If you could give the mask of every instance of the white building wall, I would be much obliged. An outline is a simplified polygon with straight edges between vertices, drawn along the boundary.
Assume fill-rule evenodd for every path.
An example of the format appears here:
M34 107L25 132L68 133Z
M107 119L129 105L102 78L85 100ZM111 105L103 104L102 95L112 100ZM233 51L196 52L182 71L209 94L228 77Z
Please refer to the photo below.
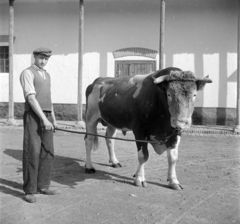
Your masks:
M227 89L226 93L227 95L227 106L228 108L232 108L236 107L237 99L237 83L233 76L236 75L237 71L237 53L227 53L227 78L228 76Z
M194 5L191 0L168 0L166 4L166 14L164 56L164 67L178 66L182 69L191 70L201 77L209 75L214 83L206 85L205 90L199 94L196 105L200 107L225 107L236 108L237 68L237 37L237 0L208 0L194 1ZM77 103L78 49L79 5L77 1L63 1L19 0L14 2L15 14L14 34L16 38L14 45L14 96L15 102L24 102L23 96L19 80L19 76L22 70L31 65L32 61L31 52L36 48L42 46L48 47L53 50L53 55L50 59L47 68L52 77L53 103L73 104ZM114 77L114 70L115 62L112 52L118 49L130 47L142 47L158 51L159 45L159 0L143 1L122 1L93 0L85 1L84 26L84 33L83 102L85 102L85 89L96 77L103 76ZM8 0L0 4L0 35L8 35ZM8 74L0 73L0 102L8 102ZM35 24L45 24L38 28ZM156 64L158 69L158 54Z
M213 83L209 84L206 85L203 92L204 100L204 107L218 107L218 103L219 101L218 96L219 88L219 54L206 54L208 55L203 55L204 72L204 77L208 75L212 79Z
M178 67L182 69L183 70L189 70L193 72L195 72L195 61L194 54L182 53L184 54L174 54L173 57L173 65L174 67Z
M78 76L78 54L70 54L68 55L55 55L51 56L48 63L45 68L49 72L51 77L51 81L52 99L53 103L64 104L77 104ZM83 102L85 105L85 91L88 85L96 79L99 75L99 53L94 52L92 53L85 53L83 57L83 81L82 90ZM13 83L14 89L14 102L24 102L23 92L19 80L21 72L32 64L33 60L32 55L28 54L29 55L14 55L14 79ZM2 73L0 76L0 102L8 102L9 98L8 92L9 90L9 77L8 73Z

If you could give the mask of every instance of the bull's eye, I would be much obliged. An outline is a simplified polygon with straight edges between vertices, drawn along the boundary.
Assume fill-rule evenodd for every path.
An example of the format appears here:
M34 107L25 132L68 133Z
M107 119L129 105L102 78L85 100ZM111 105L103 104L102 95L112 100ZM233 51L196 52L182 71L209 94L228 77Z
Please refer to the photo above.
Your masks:
M195 97L198 95L196 94L192 95Z
M170 97L172 96L168 93L167 96Z

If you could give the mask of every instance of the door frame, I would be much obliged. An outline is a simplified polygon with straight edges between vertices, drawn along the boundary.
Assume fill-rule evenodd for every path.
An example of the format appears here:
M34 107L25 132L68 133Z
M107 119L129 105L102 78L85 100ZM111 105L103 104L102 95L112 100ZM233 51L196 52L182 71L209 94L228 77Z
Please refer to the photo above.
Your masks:
M117 68L117 64L121 63L122 64L126 63L127 64L135 64L148 63L152 63L153 65L153 71L156 71L156 60L115 60L114 69L114 77L116 77Z

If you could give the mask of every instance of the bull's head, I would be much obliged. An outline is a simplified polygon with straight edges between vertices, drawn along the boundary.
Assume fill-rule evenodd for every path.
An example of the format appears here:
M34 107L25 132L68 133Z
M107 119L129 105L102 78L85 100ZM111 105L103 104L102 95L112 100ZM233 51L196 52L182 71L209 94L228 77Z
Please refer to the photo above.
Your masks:
M169 109L171 116L171 126L175 128L187 128L191 126L192 120L192 116L194 108L194 103L197 95L197 91L202 90L206 83L211 83L212 81L207 77L200 79L195 77L192 72L188 71L171 71L170 75L166 75L158 77L159 78L154 79L154 83L158 85L166 93Z

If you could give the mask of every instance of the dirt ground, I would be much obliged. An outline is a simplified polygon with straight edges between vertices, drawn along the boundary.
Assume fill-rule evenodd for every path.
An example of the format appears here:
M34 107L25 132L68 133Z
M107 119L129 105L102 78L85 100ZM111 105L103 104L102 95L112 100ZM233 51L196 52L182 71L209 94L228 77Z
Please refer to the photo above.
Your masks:
M102 224L139 224L143 223L150 224L205 224L214 223L219 224L240 223L240 137L232 135L206 134L183 134L179 152L179 158L177 169L178 178L184 189L180 191L175 191L168 188L167 183L167 161L166 152L159 157L149 145L150 156L145 168L148 184L147 188L133 186L133 176L138 164L135 144L130 142L116 141L116 154L123 167L118 169L110 167L104 139L100 139L100 148L94 152L92 157L97 172L93 174L86 174L84 169L85 151L83 135L60 132L55 133L55 162L52 180L52 188L58 191L58 195L51 196L37 195L37 202L31 205L23 200L22 183L22 138L23 132L22 128L0 127L0 138L1 142L0 151L0 174L1 224ZM127 138L133 138L132 134L127 133Z

